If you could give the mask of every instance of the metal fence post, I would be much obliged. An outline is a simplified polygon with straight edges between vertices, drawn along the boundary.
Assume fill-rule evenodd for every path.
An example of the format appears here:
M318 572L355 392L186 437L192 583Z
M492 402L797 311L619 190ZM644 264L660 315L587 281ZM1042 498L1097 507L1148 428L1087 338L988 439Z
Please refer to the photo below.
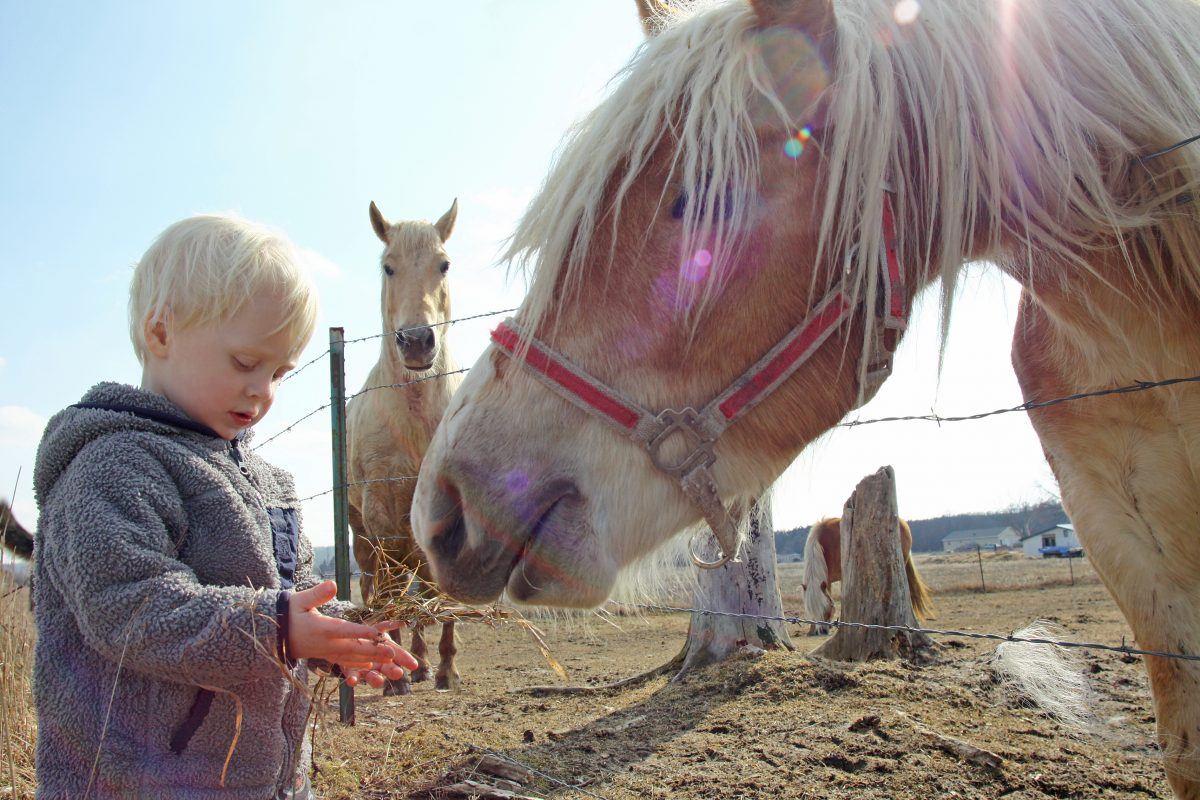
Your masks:
M333 487L334 515L335 565L338 600L350 601L350 586L349 536L348 523L348 498L346 472L346 402L344 356L344 328L330 327L330 361ZM339 685L339 702L340 722L353 726L355 719L354 689L343 680Z
M981 553L981 548L979 544L976 545L978 563L981 579L981 589L983 593L987 592Z

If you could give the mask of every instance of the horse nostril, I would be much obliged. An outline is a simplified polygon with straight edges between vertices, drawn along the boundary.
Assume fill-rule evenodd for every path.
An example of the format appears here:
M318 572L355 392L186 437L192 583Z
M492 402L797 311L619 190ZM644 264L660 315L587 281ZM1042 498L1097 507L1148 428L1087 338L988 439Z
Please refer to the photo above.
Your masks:
M461 497L453 483L446 481L434 496L431 509L432 524L433 528L429 543L430 549L442 558L452 561L459 555L466 543L467 537L467 527L461 504Z
M412 348L427 353L432 351L436 345L436 335L433 329L429 327L396 330L395 336L397 344L404 349Z

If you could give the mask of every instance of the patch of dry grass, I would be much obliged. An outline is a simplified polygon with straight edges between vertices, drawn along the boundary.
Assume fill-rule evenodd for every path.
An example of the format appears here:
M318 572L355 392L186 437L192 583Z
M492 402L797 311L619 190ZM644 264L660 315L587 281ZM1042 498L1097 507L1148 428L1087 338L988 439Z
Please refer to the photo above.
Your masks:
M36 737L36 719L31 691L31 681L33 658L34 627L27 588L17 585L8 571L0 568L0 797L32 798L35 790L34 753ZM9 557L0 554L0 563Z

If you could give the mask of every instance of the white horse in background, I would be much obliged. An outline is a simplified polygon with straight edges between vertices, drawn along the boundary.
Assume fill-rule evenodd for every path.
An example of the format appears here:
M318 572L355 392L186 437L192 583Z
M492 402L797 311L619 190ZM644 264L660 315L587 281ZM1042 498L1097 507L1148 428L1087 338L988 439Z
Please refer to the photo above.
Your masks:
M388 223L373 201L369 209L372 228L385 247L380 261L382 338L379 359L365 381L364 390L347 403L349 516L354 535L354 554L361 571L360 586L364 604L406 588L411 575L417 575L427 592L432 580L428 565L412 535L410 513L415 481L424 454L459 382L459 376L445 374L456 370L444 333L451 316L447 275L451 266L445 245L455 227L457 200L437 222L407 221ZM435 686L439 689L456 688L460 678L455 666L454 622L443 623ZM422 628L416 625L412 633L412 653L421 666L410 676L413 682L426 680L430 674ZM412 690L407 678L385 684L384 694L407 694Z

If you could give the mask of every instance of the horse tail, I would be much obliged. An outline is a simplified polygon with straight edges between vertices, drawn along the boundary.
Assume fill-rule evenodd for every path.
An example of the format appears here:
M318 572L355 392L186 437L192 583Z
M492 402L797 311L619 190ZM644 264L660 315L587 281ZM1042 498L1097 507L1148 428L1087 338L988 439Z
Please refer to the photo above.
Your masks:
M819 540L818 532L825 521L821 520L810 529L805 546L804 555L805 568L804 573L804 606L806 616L811 620L821 622L826 620L827 603L831 603L831 596L827 593L828 571L824 550Z
M8 503L0 499L0 527L3 531L3 546L18 556L25 559L33 558L34 542L34 536L19 524L15 518Z
M932 599L930 591L917 570L910 551L905 553L905 570L907 575L911 605L916 616L921 622L935 618Z
M1103 727L1097 714L1098 700L1089 683L1083 663L1073 654L1056 645L1021 642L1004 642L998 646L990 660L990 667L1001 686L1016 693L1065 725L1092 734L1101 733ZM1061 639L1064 632L1045 620L1038 620L1013 635L1019 638Z

